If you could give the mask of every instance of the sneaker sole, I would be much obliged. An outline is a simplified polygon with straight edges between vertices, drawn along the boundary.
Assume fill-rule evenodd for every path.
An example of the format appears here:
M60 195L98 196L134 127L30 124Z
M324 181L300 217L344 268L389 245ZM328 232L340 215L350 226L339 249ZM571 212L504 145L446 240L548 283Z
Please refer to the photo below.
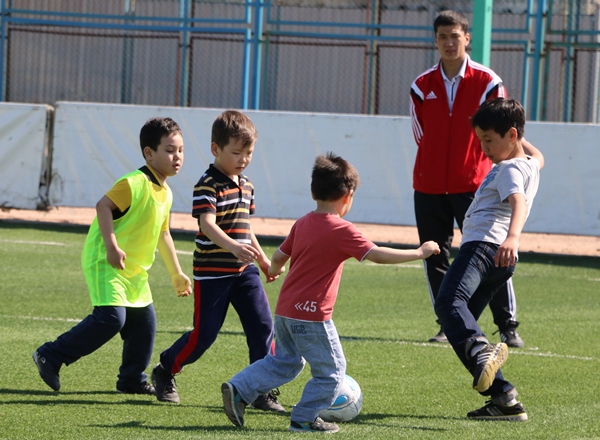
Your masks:
M482 371L479 377L474 384L473 388L479 392L486 392L491 386L497 372L506 361L508 356L508 346L504 343L500 343L496 345L493 355L489 358Z
M486 421L503 421L522 422L527 421L528 417L527 413L519 413L521 414L507 415L497 415L499 416L489 415L485 416L467 417L471 420Z
M235 405L234 392L232 385L228 383L223 383L221 387L223 403L224 410L229 420L236 426L242 427L244 425L244 421L243 417L240 417L235 409Z
M337 429L333 430L324 431L307 429L297 428L290 426L288 430L291 432L313 433L320 433L324 434L331 433L335 433L339 432L339 426Z

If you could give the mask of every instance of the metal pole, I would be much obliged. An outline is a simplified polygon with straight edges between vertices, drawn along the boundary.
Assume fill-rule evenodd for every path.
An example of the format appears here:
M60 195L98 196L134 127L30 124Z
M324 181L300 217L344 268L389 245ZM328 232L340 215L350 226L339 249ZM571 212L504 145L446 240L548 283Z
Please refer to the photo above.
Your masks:
M123 46L122 53L121 87L121 103L126 104L132 103L132 92L133 70L133 61L134 41L126 35L126 31L124 30ZM125 14L125 24L131 23L132 19L131 17L135 15L136 0L125 0L124 12Z
M473 0L473 18L472 23L473 33L471 41L472 47L472 56L473 60L489 67L490 61L492 25L493 5L493 0Z
M250 44L252 44L254 51L254 55L252 59L252 100L251 105L253 110L258 110L260 107L260 85L261 87L260 77L262 69L262 47L263 33L264 7L264 0L259 0L255 2L254 25L254 34L250 43L247 47L248 52L250 49ZM247 96L248 92L243 95ZM248 105L246 101L246 109Z
M370 34L371 38L368 45L367 66L367 74L366 95L367 99L365 113L368 114L377 114L377 89L378 67L378 46L377 41L373 38L375 35L379 36L381 32L379 28L375 29L375 25L379 25L381 20L380 13L381 0L371 0L371 25Z
M7 41L7 35L5 15L5 11L7 8L6 0L2 0L0 7L1 8L0 13L0 101L5 101L6 91L6 65Z
M180 9L179 13L181 21L180 25L181 29L180 42L180 75L179 106L189 106L189 87L190 45L190 32L187 30L189 26L189 19L191 15L191 4L190 0L180 0Z
M536 27L534 49L534 60L532 80L531 107L529 114L531 120L540 120L541 95L540 91L542 87L542 73L541 69L542 59L544 55L543 51L543 47L545 39L545 25L547 9L546 0L539 0L536 21Z

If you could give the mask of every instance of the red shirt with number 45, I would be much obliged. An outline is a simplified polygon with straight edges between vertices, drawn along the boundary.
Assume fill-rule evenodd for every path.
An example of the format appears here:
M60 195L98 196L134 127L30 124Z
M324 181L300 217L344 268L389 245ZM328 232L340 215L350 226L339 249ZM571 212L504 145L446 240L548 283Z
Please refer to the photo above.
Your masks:
M362 261L375 244L363 236L352 223L332 214L323 214L311 212L296 221L291 230L289 235L278 249L290 257L289 269L280 292L275 312L278 316L307 321L325 321L331 319L339 287L344 261L350 258Z

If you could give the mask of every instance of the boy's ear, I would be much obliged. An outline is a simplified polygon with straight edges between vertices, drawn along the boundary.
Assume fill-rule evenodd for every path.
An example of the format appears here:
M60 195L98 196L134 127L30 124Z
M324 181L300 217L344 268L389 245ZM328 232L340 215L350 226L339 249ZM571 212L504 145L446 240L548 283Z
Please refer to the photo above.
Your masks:
M211 145L211 152L214 157L218 157L220 150L219 146L214 142L212 142Z
M344 197L344 204L349 204L352 197L354 193L354 190L350 190Z
M146 159L149 157L151 157L154 151L149 146L145 146L147 147L144 147L142 151L143 151L144 158Z
M511 127L509 130L509 141L512 142L516 142L518 139L518 132L516 128L515 127Z

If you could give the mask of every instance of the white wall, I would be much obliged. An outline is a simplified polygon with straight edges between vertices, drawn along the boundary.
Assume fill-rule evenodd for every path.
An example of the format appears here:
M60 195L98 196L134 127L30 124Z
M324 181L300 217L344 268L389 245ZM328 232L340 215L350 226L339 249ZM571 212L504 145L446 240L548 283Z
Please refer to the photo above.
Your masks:
M0 103L0 207L15 207L25 209L36 209L40 200L40 182L46 167L47 129L48 118L52 108L45 105L37 105L6 103Z
M259 136L253 161L246 172L256 187L257 216L294 219L314 208L309 189L312 164L317 154L332 151L351 161L358 169L362 182L348 220L359 222L406 225L414 225L412 178L412 169L416 150L408 117L394 117L247 111L258 130ZM53 178L50 190L50 205L92 207L120 176L143 165L138 138L140 128L149 117L170 116L178 122L183 131L185 147L185 161L180 174L167 180L174 193L174 212L190 212L193 186L212 160L209 148L211 123L222 110L213 109L130 106L59 102L56 106L53 145ZM542 150L546 159L538 195L525 230L529 232L600 235L600 198L596 194L600 187L600 159L597 153L600 125L527 123L526 138Z

